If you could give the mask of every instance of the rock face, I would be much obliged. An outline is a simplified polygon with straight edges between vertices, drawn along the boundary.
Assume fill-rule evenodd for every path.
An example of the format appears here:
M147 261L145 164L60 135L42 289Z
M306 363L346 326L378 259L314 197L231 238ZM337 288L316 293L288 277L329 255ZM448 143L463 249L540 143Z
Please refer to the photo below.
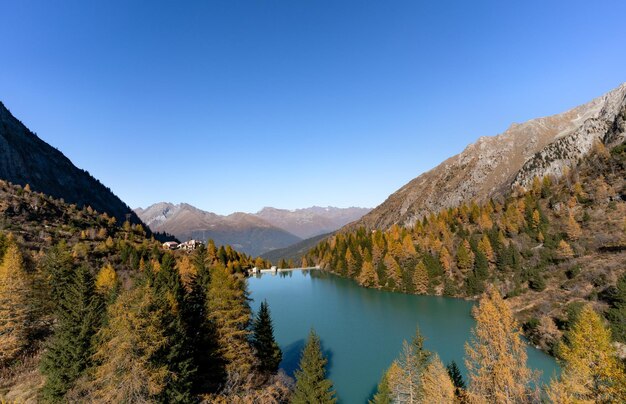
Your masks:
M329 208L315 207L291 211L282 209L266 208L255 214L239 213L223 216L201 210L189 204L174 204L161 202L144 209L139 208L134 211L153 231L166 232L174 235L182 241L191 238L203 240L213 239L217 245L228 244L240 251L253 255L259 255L272 250L284 248L299 242L303 239L334 231L346 224L362 217L370 209L358 208Z
M502 134L492 137L480 137L476 143L470 145L461 153L448 159L438 166L414 179L390 196L387 200L349 228L363 225L368 228L386 229L394 224L411 225L426 214L474 200L481 201L500 196L515 186L528 186L534 177L549 174L559 176L563 170L588 153L596 141L604 142L608 146L617 144L624 139L626 124L626 83L603 96L561 114L536 119L520 124L514 124Z
M0 101L0 178L24 186L28 183L31 189L63 200L68 203L76 204L80 207L89 206L99 212L105 212L111 216L115 216L119 224L123 222L128 214L132 223L142 223L136 214L123 202L106 187L84 170L78 168L65 156L59 151L40 139L9 112L7 108Z

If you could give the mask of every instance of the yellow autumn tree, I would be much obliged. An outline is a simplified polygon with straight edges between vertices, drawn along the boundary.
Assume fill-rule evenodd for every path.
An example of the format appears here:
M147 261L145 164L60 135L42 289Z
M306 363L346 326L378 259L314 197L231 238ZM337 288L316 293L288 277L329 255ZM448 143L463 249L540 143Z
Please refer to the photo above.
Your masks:
M564 259L568 259L573 257L574 253L571 247L565 240L561 240L558 245L557 250L557 254L559 258Z
M29 336L31 323L32 309L31 302L29 298L30 289L27 274L25 270L22 254L14 238L10 235L7 240L8 245L0 269L0 365L9 363L17 357L29 343Z
M426 294L428 290L429 282L429 278L427 270L425 264L420 260L415 269L413 276L413 283L416 293L421 294Z
M167 338L164 334L155 303L155 297L150 289L149 285L142 285L121 295L108 309L108 324L99 332L99 340L103 341L96 351L95 358L99 364L94 371L93 380L81 388L86 391L87 401L116 403L129 402L153 402L155 398L166 386L168 371L165 365L156 365L152 358L167 342Z
M196 268L192 263L189 255L185 255L176 262L176 267L181 277L183 284L187 290L190 290L190 286L193 278L197 273Z
M586 305L581 311L570 331L566 342L560 344L559 353L563 360L563 366L560 379L552 381L548 390L548 395L553 403L611 403L626 402L626 375L623 367L619 362L616 355L615 348L612 344L610 330L604 325L600 316L594 311L590 305Z
M495 263L495 256L494 251L492 247L492 245L487 235L483 235L481 239L478 244L478 248L484 255L491 264Z
M522 332L510 309L494 286L490 286L482 296L478 305L474 308L473 313L476 320L476 325L472 331L471 341L465 345L466 357L465 363L468 370L469 382L468 394L472 401L494 403L526 403L535 398L537 393L531 387L535 376L526 365L527 357L526 348L522 338Z
M115 270L111 264L107 262L101 269L97 275L95 282L95 285L98 292L104 295L108 294L111 291L116 287L118 282L118 278Z
M575 241L579 239L582 233L581 227L575 219L573 214L570 210L568 217L567 228L566 227L567 235L569 240Z
M402 272L400 267L396 260L395 260L389 253L385 255L384 262L386 269L387 269L386 274L388 278L393 281L392 287L398 290L403 290Z
M347 273L348 277L352 277L356 274L357 270L357 263L356 259L352 253L352 251L348 248L345 256L347 269Z
M368 261L364 261L362 265L361 271L357 280L362 286L369 287L376 287L379 285L379 281L378 276L373 266L372 262Z
M447 248L444 246L441 250L439 256L439 261L442 267L449 277L451 274L450 272L452 267L452 263L453 261L451 256Z
M231 274L222 264L211 269L211 276L209 288L208 313L209 318L215 325L218 341L218 352L225 362L229 381L235 383L243 383L247 381L255 365L254 356L248 341L250 335L249 326L251 312L248 303L248 298L246 290L246 281L238 274Z
M429 363L424 372L421 379L422 401L424 403L453 403L455 398L455 388L446 369L436 353L432 355Z
M410 235L406 234L403 239L402 244L402 258L405 260L409 259L413 257L417 254L413 241Z

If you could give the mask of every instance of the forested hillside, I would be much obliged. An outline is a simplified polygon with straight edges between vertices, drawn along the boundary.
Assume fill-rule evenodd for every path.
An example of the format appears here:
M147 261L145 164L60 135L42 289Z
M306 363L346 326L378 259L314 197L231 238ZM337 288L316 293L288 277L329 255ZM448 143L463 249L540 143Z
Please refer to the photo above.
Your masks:
M609 150L598 141L592 153L570 168L559 178L550 177L535 178L529 190L519 187L504 198L491 200L484 204L470 203L432 213L411 227L392 226L388 231L359 229L339 233L322 242L307 254L306 262L320 265L330 271L354 279L363 286L409 293L441 295L472 298L482 293L489 284L497 285L519 318L524 321L524 328L531 341L552 353L571 322L572 315L580 309L581 303L589 302L610 321L616 339L626 343L626 278L626 143Z
M253 319L248 303L246 282L242 271L254 264L252 258L227 247L217 249L212 243L191 253L162 251L160 242L146 238L143 227L126 222L119 228L108 215L70 205L22 187L0 181L0 400L14 402L195 402L205 399L212 402L254 401L259 402L284 402L289 393L289 379L276 373L281 350L274 344L269 310ZM263 341L264 350L256 348L259 340ZM257 265L269 265L257 259Z
M101 212L106 212L117 219L120 224L128 218L132 224L142 223L137 215L107 187L87 172L75 166L62 152L43 141L23 124L0 102L0 178L22 186L29 185L34 191L43 192L56 198L63 198L66 202L77 204L80 208L89 206Z

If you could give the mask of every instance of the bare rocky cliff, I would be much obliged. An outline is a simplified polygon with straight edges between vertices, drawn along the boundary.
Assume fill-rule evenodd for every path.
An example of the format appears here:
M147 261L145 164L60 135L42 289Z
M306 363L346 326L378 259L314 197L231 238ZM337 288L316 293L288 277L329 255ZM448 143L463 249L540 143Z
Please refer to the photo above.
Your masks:
M137 223L142 223L134 212L108 188L101 183L87 172L78 168L62 153L42 140L11 114L7 108L0 101L0 178L22 186L29 184L31 189L63 200L68 203L76 204L80 207L89 206L101 213L105 212L117 218L118 223L122 223L129 214L132 222Z
M516 185L527 186L535 176L560 175L566 167L571 165L589 152L596 141L601 141L610 146L623 141L626 124L626 83L610 92L587 103L560 114L536 119L520 124L513 124L504 133L491 137L480 137L476 143L470 145L461 153L448 159L438 166L414 179L393 194L383 203L357 222L347 227L352 228L363 225L368 228L386 229L395 224L410 225L426 214L474 200L482 201L503 195Z

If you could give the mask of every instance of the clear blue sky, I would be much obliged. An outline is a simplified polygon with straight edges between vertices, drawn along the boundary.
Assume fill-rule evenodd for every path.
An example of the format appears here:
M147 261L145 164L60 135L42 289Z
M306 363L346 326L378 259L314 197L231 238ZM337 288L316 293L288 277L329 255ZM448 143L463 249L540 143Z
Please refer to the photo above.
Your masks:
M296 208L314 205L375 206L408 181L459 151L480 136L501 133L512 123L556 113L592 99L626 81L626 2L622 0L576 1L447 1L233 0L186 2L164 1L0 1L0 99L25 124L111 188L133 208L159 201L186 202L219 213L257 210L265 206Z

